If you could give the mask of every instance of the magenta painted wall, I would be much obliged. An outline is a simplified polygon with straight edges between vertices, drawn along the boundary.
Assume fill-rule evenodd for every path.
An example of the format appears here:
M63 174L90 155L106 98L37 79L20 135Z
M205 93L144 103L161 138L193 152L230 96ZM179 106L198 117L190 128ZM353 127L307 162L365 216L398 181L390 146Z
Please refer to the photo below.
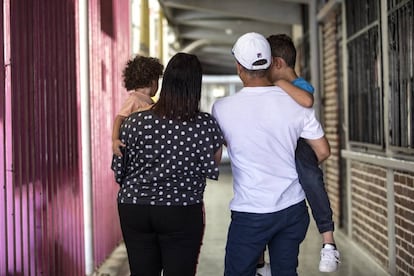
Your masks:
M113 173L110 169L112 156L111 143L111 136L114 117L120 102L127 95L122 86L122 70L129 57L130 49L130 33L129 0L90 0L90 19L92 23L90 30L91 60L91 127L93 179L94 217L94 243L95 261L98 265L107 257L106 252L113 249L114 245L121 240L121 235L116 203L118 188L114 181Z
M5 54L4 44L5 38L8 32L4 32L5 27L4 23L4 19L6 15L3 12L3 8L1 8L0 11L0 68L4 68L6 70L0 70L0 182L1 186L0 195L0 248L5 248L7 243L5 227L6 223L5 216L5 211L6 199L5 194L3 191L5 186L6 180L6 123L5 125L6 117L6 95L5 78L7 67L5 67ZM5 252L0 254L0 273L6 271L6 259ZM3 7L4 3L3 0L0 0L0 7Z
M7 70L0 70L0 178L2 188L0 192L0 275L84 275L85 266L84 253L82 189L81 168L79 70L79 42L77 38L78 16L78 0L0 0L1 7L0 18L0 66ZM123 94L120 70L129 56L129 0L91 0L90 4L90 39L92 166L95 265L99 266L120 241L121 237L116 206L116 194L117 190L110 167L111 153L111 129L115 108L123 98ZM113 33L108 34L102 30L100 14L112 14ZM108 7L102 11L101 2Z

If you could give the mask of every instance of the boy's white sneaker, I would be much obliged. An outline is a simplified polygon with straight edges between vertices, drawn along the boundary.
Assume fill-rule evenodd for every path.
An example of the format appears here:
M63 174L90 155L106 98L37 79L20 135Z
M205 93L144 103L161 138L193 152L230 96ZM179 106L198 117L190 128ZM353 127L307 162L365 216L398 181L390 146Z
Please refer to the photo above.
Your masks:
M256 274L256 276L271 276L271 269L270 264L266 263L265 264L263 267L257 269Z
M325 244L322 249L320 253L321 257L319 265L319 270L322 272L333 272L338 270L338 266L340 262L340 255L338 251L333 245L329 244Z

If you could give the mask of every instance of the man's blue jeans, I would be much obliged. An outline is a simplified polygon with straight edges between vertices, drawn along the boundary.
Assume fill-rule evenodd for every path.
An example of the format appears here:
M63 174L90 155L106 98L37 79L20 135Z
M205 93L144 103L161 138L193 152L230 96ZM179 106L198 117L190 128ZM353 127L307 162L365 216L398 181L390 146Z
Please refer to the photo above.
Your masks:
M308 143L301 137L298 141L295 155L296 167L300 182L305 193L315 221L319 231L321 233L328 231L334 231L334 224L332 218L332 212L329 199L325 189L323 173L319 166L315 153Z
M271 265L272 275L283 276L296 276L297 272L299 248L300 244L304 239L309 225L309 216L305 200L299 203L277 212L263 214L249 213L232 211L227 240L225 262L225 276L252 276L256 275L256 264L266 245L268 246Z

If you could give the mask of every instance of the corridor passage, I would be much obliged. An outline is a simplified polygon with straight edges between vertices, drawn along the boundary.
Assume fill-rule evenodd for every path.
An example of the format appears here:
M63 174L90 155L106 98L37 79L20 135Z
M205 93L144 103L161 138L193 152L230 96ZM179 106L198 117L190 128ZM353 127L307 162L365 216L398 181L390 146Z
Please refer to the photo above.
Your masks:
M229 165L222 165L219 181L209 181L206 188L205 197L206 221L206 229L203 246L202 245L197 276L219 276L223 275L224 265L224 253L227 231L230 219L230 212L228 208L228 203L232 196L232 179L231 170ZM318 271L319 253L321 246L321 239L312 218L311 223L305 240L301 246L298 271L299 275L308 276L325 275L348 276L382 276L389 275L378 266L363 252L343 234L339 231L334 232L338 248L341 254L341 264L338 271L333 273L322 273ZM129 272L125 248L122 243L114 252L111 257L99 270L96 275L103 276L128 276Z

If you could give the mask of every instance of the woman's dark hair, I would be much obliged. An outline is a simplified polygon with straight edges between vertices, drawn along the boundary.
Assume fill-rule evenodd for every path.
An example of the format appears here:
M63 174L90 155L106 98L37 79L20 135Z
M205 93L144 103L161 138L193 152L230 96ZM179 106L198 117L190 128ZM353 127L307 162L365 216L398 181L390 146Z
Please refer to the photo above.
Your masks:
M150 87L152 80L158 80L162 76L163 70L163 66L157 58L147 57L138 55L128 61L123 71L123 75L124 87L128 90L134 90L139 88Z
M162 82L159 99L153 107L154 113L161 117L165 117L171 119L175 119L183 121L188 121L195 117L199 112L199 106L201 95L202 71L201 63L195 55L183 53L178 53L172 57L165 70Z

